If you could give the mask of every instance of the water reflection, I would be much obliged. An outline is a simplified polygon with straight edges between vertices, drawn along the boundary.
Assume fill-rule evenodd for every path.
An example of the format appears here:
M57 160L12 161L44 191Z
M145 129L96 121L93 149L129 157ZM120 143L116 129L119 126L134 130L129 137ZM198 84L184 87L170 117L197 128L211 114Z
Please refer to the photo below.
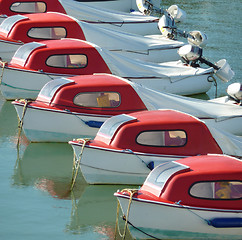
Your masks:
M13 177L13 185L18 186L33 186L38 189L48 192L51 196L62 199L70 199L70 186L72 175L73 157L73 153L72 149L70 145L66 143L30 143L26 148L24 152L22 157L16 161L16 166ZM86 183L82 177L81 172L79 172L77 184L81 186Z
M117 205L117 199L112 195L119 189L127 188L127 186L117 185L104 185L100 186L94 185L87 185L80 198L76 200L73 197L72 208L72 212L70 222L66 227L66 231L69 231L76 234L86 232L84 231L89 231L89 228L92 228L94 232L104 236L111 240L115 239L115 228ZM120 218L121 231L122 231L123 223ZM128 233L126 239L133 239Z
M73 153L71 146L66 143L30 143L26 148L21 158L16 160L16 166L12 179L12 186L22 188L31 186L41 191L48 193L51 197L71 201L70 221L67 220L65 231L74 234L88 235L91 231L98 236L98 239L114 239L116 215L117 201L113 194L118 188L122 189L128 186L113 185L95 186L87 185L81 174L81 171L79 171L77 180L74 189L74 191L70 192L71 181L72 177ZM128 235L126 239L133 239Z

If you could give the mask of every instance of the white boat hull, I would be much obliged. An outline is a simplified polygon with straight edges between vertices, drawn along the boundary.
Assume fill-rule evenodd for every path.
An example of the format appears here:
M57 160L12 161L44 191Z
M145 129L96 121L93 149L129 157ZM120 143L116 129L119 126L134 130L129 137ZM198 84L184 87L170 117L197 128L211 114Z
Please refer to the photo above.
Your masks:
M38 71L29 71L9 68L5 66L1 85L1 90L2 94L6 100L14 100L18 98L28 98L35 99L42 88L47 82L56 78L62 77L68 75L54 74L45 73ZM169 78L147 78L127 78L132 81L143 85L154 90L164 92L168 92L183 95L190 95L198 93L203 93L208 91L211 87L211 83L207 80L209 73L207 74L199 75L185 76L182 80L171 82Z
M57 74L53 74L53 75L46 73L30 71L23 70L5 67L4 70L2 68L3 74L2 81L0 86L3 97L7 100L14 100L18 98L28 98L35 99L37 96L42 87L48 82L56 78L62 77L64 75Z
M55 111L51 110L28 107L25 112L24 119L23 129L25 134L29 141L34 142L67 142L74 138L86 137L90 138L94 138L99 128L91 127L84 123L86 121L93 121L104 122L108 117L103 117L90 115L90 116L83 114L77 114L65 111ZM15 108L20 119L22 119L23 105L14 104Z
M18 48L24 44L22 43L15 43L13 42L0 40L0 58L4 61L5 61L9 62L12 58Z
M173 82L168 78L127 78L133 82L140 84L153 90L160 92L164 92L176 94L181 95L191 95L201 93L205 93L211 88L212 84L212 83L208 81L208 77L210 76L210 73L207 74L199 75L184 76L184 78L178 81Z
M143 184L143 183L150 171L150 170L147 166L152 160L155 166L168 161L172 161L182 158L177 156L166 156L151 154L137 154L127 151L125 152L121 150L117 151L100 148L85 147L81 159L80 165L83 176L88 184L122 184L139 185ZM82 145L71 144L73 148L75 154L78 159L81 153Z
M146 201L139 201L133 200L131 206L128 218L129 221L132 225L148 234L161 239L200 239L241 239L242 233L242 227L224 228L217 228L208 225L207 221L216 218L242 218L242 212L218 211L215 209L190 208L175 204L169 204ZM129 198L117 197L123 212L126 216ZM130 226L131 233L134 238L143 239L147 239L148 236Z

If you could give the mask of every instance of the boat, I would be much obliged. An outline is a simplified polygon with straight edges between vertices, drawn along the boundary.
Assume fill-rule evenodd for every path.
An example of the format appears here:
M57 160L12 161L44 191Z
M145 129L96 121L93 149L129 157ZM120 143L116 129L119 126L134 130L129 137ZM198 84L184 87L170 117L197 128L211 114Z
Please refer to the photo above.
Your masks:
M86 75L55 79L47 83L41 90L36 100L22 99L15 100L13 103L19 117L23 122L23 131L30 142L66 142L74 138L87 137L93 139L104 122L113 116L121 114L128 114L133 112L150 110L169 109L185 112L199 118L213 126L222 130L238 135L242 136L242 127L241 123L242 115L242 108L236 104L225 104L174 95L172 94L156 92L145 87L122 78L108 74L96 74L92 75Z
M65 39L26 43L18 49L9 63L0 62L0 66L2 70L1 77L1 91L3 96L8 100L19 98L36 98L41 88L49 81L58 77L65 77L77 75L84 75L96 73L110 73L144 85L152 89L174 93L182 95L188 95L207 92L211 88L213 79L211 79L211 75L218 74L213 67L206 68L202 68L197 65L193 66L182 62L181 60L162 63L157 63L145 62L115 53L83 40L63 38Z
M61 3L57 0L39 0L35 1L23 0L0 0L0 23L6 19L7 17L18 14L39 13L52 11L53 12L58 12L66 14L66 12Z
M142 35L157 34L159 33L158 23L160 14L158 16L146 15L137 10L136 3L132 3L132 9L127 8L128 4L122 1L104 1L92 3L90 2L86 4L82 2L70 0L61 1L61 2L66 11L68 15L72 16L80 20L89 22L89 23L111 29L115 29L121 31ZM112 8L112 3L118 3L122 5L125 10ZM156 0L152 2L160 3L160 0ZM144 6L144 2L140 1L142 6ZM109 5L109 7L106 6Z
M140 189L132 190L133 189L119 190L114 193L121 207L125 222L129 229L134 239L241 239L242 231L242 163L239 159L223 155L203 155L186 158L162 164L156 167L149 175Z
M104 10L108 9L126 13L130 13L136 11L145 12L141 10L144 8L148 9L149 5L153 5L151 6L150 7L150 11L149 15L152 11L156 11L160 12L161 4L161 0L151 0L147 1L133 0L104 0L94 1L80 0L74 1L70 0L68 5L66 4L69 2L64 0L60 0L63 6L69 6L70 5L77 6L83 5L85 6L89 6Z
M126 56L146 61L157 62L167 62L181 59L177 51L184 44L183 42L169 39L160 35L155 36L142 36L129 33L125 33L120 31L111 30L75 19L75 18L62 13L50 12L46 13L39 13L23 15L15 15L7 18L0 26L0 57L5 61L10 61L17 49L25 43L33 42L33 41L37 42L45 40L68 38L74 38L88 41L112 51L119 53Z
M50 11L55 12L59 12L70 15L77 18L77 19L86 21L99 26L102 25L103 27L120 30L126 32L130 32L140 34L142 35L159 33L158 25L159 17L155 16L157 17L142 14L138 11L126 12L115 10L110 9L114 3L118 3L119 2L119 6L126 6L123 1L131 1L129 0L123 0L121 5L121 1L95 1L97 7L91 6L82 2L65 0L65 1L52 0L36 1L23 0L19 1L15 0L0 0L0 6L1 22L7 17L17 14L36 13L48 12ZM105 4L104 8L99 6L101 2ZM153 0L157 2L161 2L158 0ZM141 6L144 6L143 2ZM175 12L174 10L171 11Z
M86 141L83 139L76 139L68 142L73 146L74 154L80 163L82 173L87 183L92 184L129 184L137 185L142 184L149 173L154 167L162 163L176 160L181 158L212 153L217 154L226 154L242 158L242 138L215 128L193 116L173 110L162 110L145 111L119 115L113 117L107 120L100 128L94 140Z

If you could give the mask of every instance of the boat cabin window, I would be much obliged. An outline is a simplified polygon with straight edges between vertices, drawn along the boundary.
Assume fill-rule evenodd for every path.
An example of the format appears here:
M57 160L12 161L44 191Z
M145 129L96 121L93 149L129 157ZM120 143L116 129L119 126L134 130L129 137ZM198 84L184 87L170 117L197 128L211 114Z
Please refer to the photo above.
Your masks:
M35 28L31 28L28 32L28 36L31 38L44 39L58 39L65 38L67 35L66 29L63 27L33 27Z
M112 108L117 107L120 105L121 99L119 93L115 92L89 92L85 93L80 93L74 97L74 104L85 107L105 108Z
M227 200L232 199L241 199L242 197L242 182L240 181L213 181L215 182L209 181L205 181L203 182L198 182L192 185L190 189L190 195L197 198L210 199L216 199L214 200L221 199Z
M43 88L41 90L39 94L41 97L46 99L46 101L51 101L51 100L54 95L58 90L58 89L64 85L75 81L64 78L59 78L61 79L56 79L49 82L45 84Z
M160 194L167 181L169 180L171 176L180 171L184 170L188 170L191 169L187 166L176 162L171 161L173 162L169 162L162 164L159 165L150 173L145 181L144 185L150 185L158 191L156 191L154 193L156 195L159 197Z
M136 118L125 114L121 114L112 117L106 120L101 127L98 132L98 135L101 135L106 137L107 138L112 139L113 136L119 127L124 124L128 123L128 122L137 120Z
M31 2L23 2L19 1L14 3L10 6L10 10L13 12L20 13L45 13L47 8L46 3L40 1L38 2L35 1Z
M28 19L27 17L20 15L13 15L15 16L11 16L7 18L1 23L0 27L2 32L3 32L7 34L9 33L15 24L23 19Z
M28 57L32 51L38 48L46 46L46 45L39 42L31 42L23 45L16 51L13 57L15 63L19 64L23 66L24 66L26 62Z
M46 62L47 65L51 67L64 68L85 68L87 65L87 56L83 54L62 54L58 55L53 55L49 57L48 58Z
M166 147L180 147L185 145L187 139L185 131L181 130L157 130L153 131L144 131L140 133L139 134L136 139L137 143L141 145L149 146Z

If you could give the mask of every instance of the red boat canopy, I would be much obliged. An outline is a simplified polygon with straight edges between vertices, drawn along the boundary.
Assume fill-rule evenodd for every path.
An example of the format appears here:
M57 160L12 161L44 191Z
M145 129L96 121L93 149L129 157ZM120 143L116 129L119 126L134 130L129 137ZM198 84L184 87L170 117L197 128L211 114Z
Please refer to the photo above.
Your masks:
M37 1L31 0L0 0L0 14L10 16L18 14L37 13L41 13L49 11L64 13L66 14L66 11L58 0L41 0Z
M116 115L122 113L128 113L136 111L148 110L132 86L127 81L115 76L107 74L99 74L97 75L92 75L78 76L53 80L45 85L39 94L35 102L29 104L33 106L53 108L62 110L67 109L72 112L103 115Z
M145 199L146 193L148 192L156 196L156 200L161 201L178 202L183 205L200 207L204 207L226 209L241 209L242 205L242 162L238 159L223 155L206 155L202 156L184 158L175 162L166 163L158 166L148 176L140 191L144 193L144 194L141 198Z
M106 121L102 126L94 140L93 145L97 145L101 142L107 145L107 148L130 149L135 152L141 152L148 153L186 156L190 156L211 153L223 153L207 127L203 122L192 116L184 113L172 110L158 110L154 111L147 111L128 114L132 117L136 119L136 121L124 121L121 126L111 133L107 131L120 123L119 115ZM106 125L111 125L107 127Z
M38 42L33 42L25 44L19 48L16 52L9 65L9 67L20 68L34 71L38 71L40 70L47 73L52 73L72 75L86 75L96 73L111 73L111 72L103 59L96 48L96 47L89 43L88 42L76 39L69 39L65 39L55 40L49 40Z
M67 15L61 13L51 12L46 13L41 13L22 15L17 15L10 17L3 22L0 29L0 37L8 38L6 40L18 40L24 43L28 43L28 42L45 40L67 38L75 38L79 39L86 40L82 30L80 26L76 20L72 18Z

